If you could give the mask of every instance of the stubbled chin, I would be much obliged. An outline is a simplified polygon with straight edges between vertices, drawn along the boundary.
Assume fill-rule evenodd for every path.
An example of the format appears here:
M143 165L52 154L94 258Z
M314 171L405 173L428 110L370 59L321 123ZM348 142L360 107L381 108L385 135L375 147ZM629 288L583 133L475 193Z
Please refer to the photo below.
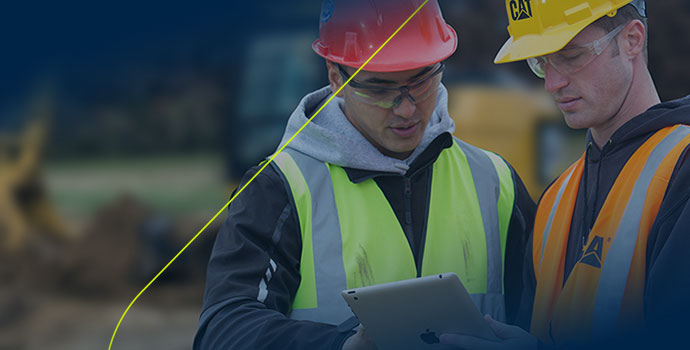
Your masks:
M584 129L589 127L588 122L586 119L586 117L582 116L577 113L570 113L562 112L567 126L573 129Z
M392 151L396 153L410 153L421 143L421 138L415 138L413 139L397 140L397 142L392 142L389 144L391 148L388 148Z

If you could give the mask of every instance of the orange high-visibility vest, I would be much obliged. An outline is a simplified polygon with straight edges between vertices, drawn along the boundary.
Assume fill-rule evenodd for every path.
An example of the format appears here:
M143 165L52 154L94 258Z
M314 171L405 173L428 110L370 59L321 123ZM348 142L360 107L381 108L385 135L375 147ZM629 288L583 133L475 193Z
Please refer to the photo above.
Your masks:
M674 168L682 152L690 143L690 126L676 125L660 130L647 140L629 159L615 181L592 228L582 258L577 262L564 285L564 269L567 244L572 220L574 209L585 160L585 155L567 169L544 194L538 206L533 237L533 263L537 283L530 332L547 344L579 343L603 338L613 334L638 328L643 323L643 298L645 279L645 259L648 234L657 214Z

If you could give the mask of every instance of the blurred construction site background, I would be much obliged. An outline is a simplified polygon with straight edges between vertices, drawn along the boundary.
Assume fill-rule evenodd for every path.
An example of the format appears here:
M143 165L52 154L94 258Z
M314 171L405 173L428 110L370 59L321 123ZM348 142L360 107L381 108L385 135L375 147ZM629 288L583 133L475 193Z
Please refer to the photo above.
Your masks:
M0 15L2 54L0 58L0 328L0 349L105 349L125 307L137 293L226 202L244 171L270 154L278 142L287 118L302 96L326 84L325 66L309 48L317 35L320 1L209 1L200 3L148 2L78 3L51 2L4 5ZM450 91L450 111L456 122L456 136L501 154L517 168L536 200L547 183L582 152L584 132L569 130L543 88L524 63L493 66L493 57L507 37L503 0L439 0L447 21L460 33L460 49L448 60L444 83ZM222 214L207 230L135 304L121 326L112 349L189 349L201 306L206 262L219 225L225 220ZM690 2L681 0L649 1L649 64L663 100L674 99L689 94L690 68Z

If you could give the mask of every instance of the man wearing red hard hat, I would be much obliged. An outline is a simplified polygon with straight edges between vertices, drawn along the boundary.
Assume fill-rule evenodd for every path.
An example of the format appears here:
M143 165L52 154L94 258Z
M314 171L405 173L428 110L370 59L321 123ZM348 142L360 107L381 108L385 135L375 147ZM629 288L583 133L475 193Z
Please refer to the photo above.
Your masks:
M535 206L513 168L499 156L453 138L454 123L448 114L446 89L441 83L445 61L458 47L457 33L444 21L437 1L430 0L329 104L324 104L424 1L420 0L324 0L321 13L319 36L312 49L326 61L329 85L304 97L289 119L281 145L285 144L321 106L322 110L230 206L228 218L219 233L209 264L203 310L193 348L197 349L364 349L374 347L361 329L353 332L352 314L340 294L341 290L452 271L456 272L482 312L504 321L513 319L521 292L520 273L527 235L531 229ZM257 173L258 166L246 173L243 183Z

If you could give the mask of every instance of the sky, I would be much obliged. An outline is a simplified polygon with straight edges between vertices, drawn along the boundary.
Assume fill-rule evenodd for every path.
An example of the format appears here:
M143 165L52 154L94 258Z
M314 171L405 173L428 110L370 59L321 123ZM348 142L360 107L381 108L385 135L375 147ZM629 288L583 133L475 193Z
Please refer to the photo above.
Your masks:
M123 0L102 2L70 1L58 2L40 1L19 2L1 5L0 14L0 111L10 109L30 91L47 79L57 80L62 87L78 86L85 81L107 77L109 70L117 71L119 66L172 56L179 56L191 47L217 47L226 43L230 51L233 43L248 32L259 30L266 25L263 6L269 6L278 0L256 2L218 1L182 2L153 0L149 1L136 1ZM319 1L309 1L315 7L318 14ZM318 20L314 18L314 30L318 30Z

